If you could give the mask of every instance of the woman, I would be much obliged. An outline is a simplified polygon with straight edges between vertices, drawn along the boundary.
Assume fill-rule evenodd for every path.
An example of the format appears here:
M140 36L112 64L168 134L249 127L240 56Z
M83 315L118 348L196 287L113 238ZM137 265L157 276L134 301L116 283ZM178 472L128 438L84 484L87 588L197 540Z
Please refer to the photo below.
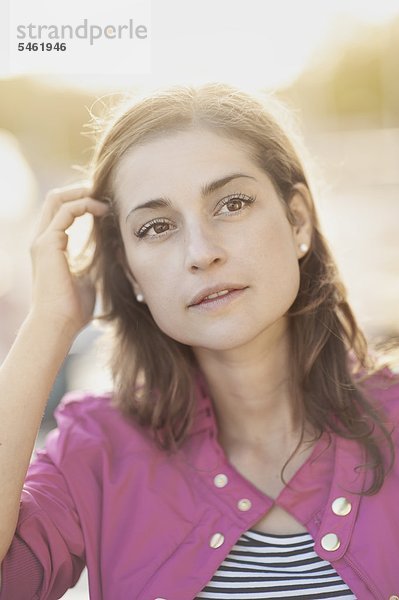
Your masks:
M321 232L307 177L292 142L262 100L226 85L212 83L198 88L176 87L137 100L111 123L98 145L92 168L93 187L53 190L46 198L32 249L34 284L32 308L0 373L3 400L1 514L2 599L57 598L75 584L87 563L91 599L187 600L194 598L358 598L362 600L396 598L399 594L399 577L396 566L399 526L394 516L399 480L393 451L397 442L399 383L388 366L378 368L349 306L331 254ZM69 393L57 411L58 426L26 472L42 412L57 371L75 336L92 317L95 296L93 283L103 302L104 318L113 325L112 394ZM94 215L93 256L76 273L66 259L67 229L84 212Z

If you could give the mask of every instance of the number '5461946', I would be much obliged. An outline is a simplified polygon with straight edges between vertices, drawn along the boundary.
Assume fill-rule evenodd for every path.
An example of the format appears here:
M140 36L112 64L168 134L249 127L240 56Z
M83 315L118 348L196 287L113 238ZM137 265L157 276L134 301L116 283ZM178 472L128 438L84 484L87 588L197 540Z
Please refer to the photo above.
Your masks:
M45 42L39 43L35 43L37 42L32 43L30 42L26 43L20 42L18 45L18 51L53 51L51 50L58 51L66 51L66 43L60 43L58 42L54 44L50 42L44 43Z

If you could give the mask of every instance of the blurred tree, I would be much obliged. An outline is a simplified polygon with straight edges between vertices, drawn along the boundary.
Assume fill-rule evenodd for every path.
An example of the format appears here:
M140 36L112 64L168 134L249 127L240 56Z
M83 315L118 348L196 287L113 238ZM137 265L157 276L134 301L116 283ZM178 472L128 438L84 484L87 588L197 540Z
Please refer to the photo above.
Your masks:
M33 168L41 170L43 163L49 166L56 164L68 165L79 160L88 160L87 150L89 143L81 134L84 125L89 119L89 108L95 99L94 95L86 94L74 89L52 88L32 79L21 77L10 80L0 80L0 128L4 128L14 134L18 139L26 157Z
M399 121L399 17L383 25L354 25L351 39L340 42L338 32L332 32L323 49L293 85L280 92L279 96L300 107L304 120L318 128L323 121L323 127L329 126L334 129L361 127L371 128L386 127L398 127ZM339 29L339 21L334 28Z

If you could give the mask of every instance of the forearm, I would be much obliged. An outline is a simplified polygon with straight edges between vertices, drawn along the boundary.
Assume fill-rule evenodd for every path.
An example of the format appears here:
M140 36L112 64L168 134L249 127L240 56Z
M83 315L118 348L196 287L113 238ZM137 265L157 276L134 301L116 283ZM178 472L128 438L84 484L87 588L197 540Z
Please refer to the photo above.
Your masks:
M18 517L20 498L22 488L46 404L55 379L76 334L66 325L50 323L31 313L24 322L12 347L0 370L0 563L4 557L13 538Z

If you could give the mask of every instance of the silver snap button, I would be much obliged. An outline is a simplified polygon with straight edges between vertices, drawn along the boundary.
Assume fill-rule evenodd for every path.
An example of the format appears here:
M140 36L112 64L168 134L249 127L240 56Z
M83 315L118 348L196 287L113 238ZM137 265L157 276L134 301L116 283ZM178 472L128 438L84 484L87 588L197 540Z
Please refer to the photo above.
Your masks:
M242 511L249 511L252 506L252 504L250 500L246 498L242 498L244 499L240 499L237 504L239 510Z
M224 542L224 537L222 533L218 532L212 536L212 537L209 543L209 546L212 548L216 549L220 547Z
M222 488L226 486L228 482L228 477L223 473L219 473L221 474L217 474L214 478L214 485L219 488Z
M351 502L346 498L344 497L337 497L332 503L332 510L336 515L341 516L345 516L349 514L351 512L352 508Z
M321 540L321 544L324 550L329 551L333 551L337 550L340 546L340 541L337 535L333 533L329 533L324 536Z

